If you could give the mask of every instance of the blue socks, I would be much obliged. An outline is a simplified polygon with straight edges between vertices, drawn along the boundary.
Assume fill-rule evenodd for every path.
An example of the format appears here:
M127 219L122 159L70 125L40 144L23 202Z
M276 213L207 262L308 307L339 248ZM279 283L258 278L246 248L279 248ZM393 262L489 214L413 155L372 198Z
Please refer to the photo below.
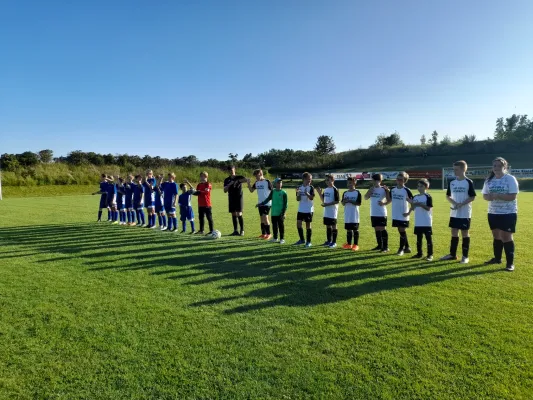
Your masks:
M186 231L186 221L182 221L182 230L185 231Z
M194 221L190 221L191 227L191 229L194 233L195 229L195 225Z
M141 224L145 224L145 218L144 211L142 210L140 211L139 212L141 219Z
M167 222L166 215L162 215L164 216L161 216L162 222L162 226L166 226L167 224Z
M162 226L162 216L160 215L158 215L158 222L159 226Z
M168 222L168 230L172 230L173 228L173 218L171 217L169 217Z
M177 221L177 217L173 217L171 218L174 226L174 229L178 229Z

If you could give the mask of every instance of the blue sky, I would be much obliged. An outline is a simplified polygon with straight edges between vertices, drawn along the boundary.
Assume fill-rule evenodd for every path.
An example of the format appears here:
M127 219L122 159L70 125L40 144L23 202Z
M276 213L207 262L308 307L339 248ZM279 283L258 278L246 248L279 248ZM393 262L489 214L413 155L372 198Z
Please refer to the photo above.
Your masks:
M193 154L202 159L212 158L226 159L229 152L255 154L273 148L312 149L318 135L332 135L339 151L371 145L379 133L399 132L406 143L418 143L420 136L436 130L455 139L469 133L483 139L492 135L496 118L514 113L533 114L533 54L531 50L533 1L334 0L263 0L69 1L11 1L0 3L0 153L50 148L59 156L73 150L175 157Z

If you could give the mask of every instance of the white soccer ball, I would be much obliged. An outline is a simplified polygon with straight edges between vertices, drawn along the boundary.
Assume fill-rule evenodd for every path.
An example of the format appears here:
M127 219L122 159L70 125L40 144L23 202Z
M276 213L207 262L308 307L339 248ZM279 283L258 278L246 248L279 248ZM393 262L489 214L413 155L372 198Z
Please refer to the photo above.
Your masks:
M207 235L207 238L213 240L218 239L222 236L220 231L216 230L214 230L211 234Z

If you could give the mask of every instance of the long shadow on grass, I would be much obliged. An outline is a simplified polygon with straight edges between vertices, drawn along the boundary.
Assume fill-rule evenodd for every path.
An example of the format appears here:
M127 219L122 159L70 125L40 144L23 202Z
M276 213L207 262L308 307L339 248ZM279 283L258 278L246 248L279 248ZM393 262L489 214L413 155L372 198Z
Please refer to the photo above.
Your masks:
M222 306L225 313L240 313L281 306L309 306L341 301L370 294L441 282L446 280L464 278L498 272L495 268L480 265L452 266L448 264L425 262L364 251L355 253L339 249L334 251L319 247L305 250L291 245L282 246L244 238L225 238L215 242L188 235L179 235L139 228L129 228L104 224L84 224L80 225L52 225L0 228L0 240L5 243L25 246L33 251L11 251L8 257L24 257L34 254L42 254L47 256L37 262L66 261L78 258L94 272L107 270L128 271L148 270L153 276L162 276L186 285L215 285L227 295L194 303L190 306Z

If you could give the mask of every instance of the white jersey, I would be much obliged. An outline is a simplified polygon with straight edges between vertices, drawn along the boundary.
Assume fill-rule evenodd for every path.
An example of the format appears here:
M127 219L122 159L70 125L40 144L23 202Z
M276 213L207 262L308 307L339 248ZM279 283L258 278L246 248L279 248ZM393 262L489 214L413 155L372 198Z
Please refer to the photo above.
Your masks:
M484 194L496 193L501 194L519 194L519 189L518 182L514 176L506 174L499 179L495 177L490 180L486 180L483 187L482 192ZM517 201L516 199L512 201L497 200L489 201L488 212L490 214L513 214L517 213Z
M412 193L409 188L405 187L401 188L395 187L391 189L392 209L392 219L400 221L409 221L409 216L406 217L403 215L409 211L409 203L407 202L407 198L412 199L413 197Z
M449 182L447 191L446 195L456 202L461 203L471 197L476 197L473 181L467 178L462 180L456 179L450 182ZM470 203L456 210L451 209L450 216L453 218L471 218L472 214L472 203Z
M298 212L303 213L313 213L314 209L313 200L311 200L305 195L301 195L298 207ZM306 186L301 185L298 189L299 194L306 192L313 196L315 195L314 187L312 185Z
M253 187L257 191L258 199L258 203L262 203L268 198L270 194L273 189L273 187L270 181L266 179L262 179L264 180L259 180L254 183ZM269 202L264 205L270 207L272 204L271 200Z
M413 197L413 203L420 204L431 207L429 211L424 209L421 207L417 207L414 209L415 221L415 227L432 227L432 208L433 206L432 201L432 197L428 193L424 194L419 194Z
M361 203L361 193L357 190L352 191L344 191L342 199L345 200L355 201L357 204L347 203L344 206L344 220L345 224L352 223L360 223L360 218L359 207Z
M381 206L377 203L386 201L386 190L382 187L374 188L373 186L373 190L370 199L370 213L371 217L387 217L387 210L386 206Z
M323 192L324 203L339 202L339 193L337 187L327 187ZM324 218L328 218L337 219L338 211L338 203L336 204L324 207Z

